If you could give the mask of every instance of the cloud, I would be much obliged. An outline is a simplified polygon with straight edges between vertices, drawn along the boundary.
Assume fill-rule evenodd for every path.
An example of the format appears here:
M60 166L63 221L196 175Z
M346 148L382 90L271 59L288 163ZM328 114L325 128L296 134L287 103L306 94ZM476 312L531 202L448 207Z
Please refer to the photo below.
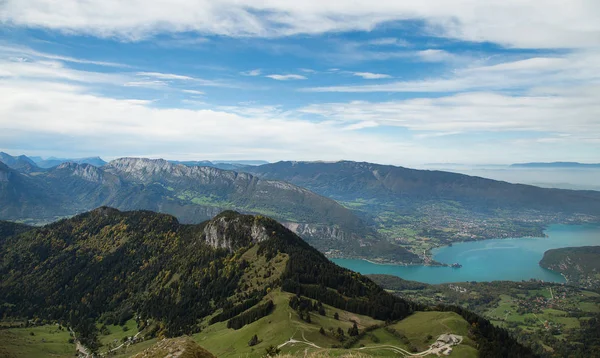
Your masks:
M161 81L176 81L193 82L199 85L207 86L222 87L233 87L233 84L220 81L210 80L194 77L183 75L169 73L151 72L137 72L135 75L148 78L155 78Z
M245 76L260 76L262 72L260 69L253 69L255 70L251 70L239 73Z
M302 75L292 74L283 75L279 74L273 74L271 75L266 75L265 77L280 81L295 80L304 80L308 78Z
M367 42L369 45L378 46L390 46L405 47L409 47L411 44L407 41L402 39L394 38L377 38L379 39L374 39Z
M132 81L124 83L125 88L126 87L135 87L154 88L163 88L168 86L167 82L155 80L153 81Z
M563 0L510 0L491 3L478 0L465 0L458 3L445 0L422 0L417 3L405 1L354 1L350 7L346 2L329 2L325 4L319 0L292 1L222 0L180 0L175 4L166 0L90 0L83 2L76 0L5 0L0 7L0 22L8 25L57 30L65 32L135 40L160 33L193 33L245 37L249 36L270 37L349 31L369 31L382 24L395 21L419 21L424 23L423 32L436 36L476 42L491 42L510 47L527 48L587 48L600 46L600 3L595 0L571 0L567 9Z
M59 61L83 64L88 64L100 66L111 67L130 68L131 66L124 64L106 61L100 61L70 57L47 53L34 50L30 48L18 46L4 45L0 45L0 55L4 57L15 55L24 62L28 60L28 57L32 57L38 60L41 59L55 60Z
M279 160L284 158L337 160L345 158L372 159L379 157L377 153L395 153L409 149L410 145L349 131L342 133L338 124L327 121L309 121L288 117L276 107L236 107L207 109L207 104L201 109L165 108L152 106L149 101L119 99L93 94L84 87L38 81L11 79L0 83L0 95L3 99L0 103L0 141L4 148L26 148L51 149L66 154L94 152L108 157L132 155L159 156L170 158L211 158L220 157L249 158L258 156L267 160Z
M442 62L457 59L457 56L450 53L446 51L437 49L429 49L416 52L416 56L422 60L426 62Z
M89 86L94 85L101 87L113 86L120 87L142 88L166 90L171 90L192 84L196 86L226 87L231 88L237 87L236 83L220 80L210 80L177 74L156 72L108 72L74 69L68 66L71 63L99 63L91 60L82 60L75 58L67 58L23 48L23 53L36 53L36 57L26 58L18 55L22 53L15 50L18 48L13 48L9 51L1 51L7 47L0 47L0 78L29 79L84 84ZM118 67L130 68L124 65ZM63 60L54 60L59 58Z
M139 72L135 75L141 76L159 78L157 79L172 80L194 80L194 78L192 77L182 75L172 74L153 72Z
M440 134L445 135L461 133L504 132L524 131L542 133L559 133L565 135L564 140L593 136L600 138L600 86L582 88L579 92L548 95L507 95L485 92L464 93L436 98L417 98L398 101L378 102L357 101L308 105L299 111L348 123L368 123L370 127L375 122L380 126L394 126L403 127L413 131L424 131L432 132L422 138Z
M367 72L353 72L352 74L355 76L361 77L365 79L380 79L391 78L391 76L386 74L373 73Z
M206 92L195 90L185 89L183 90L182 91L182 92L190 94L199 95L204 95L205 93Z
M546 86L551 87L580 85L600 81L600 51L579 51L560 56L550 57L536 57L491 65L467 67L456 69L450 74L436 78L429 78L410 81L395 81L381 84L369 85L351 85L304 88L303 91L316 92L353 92L357 93L370 92L455 92L481 90L521 90L529 88Z

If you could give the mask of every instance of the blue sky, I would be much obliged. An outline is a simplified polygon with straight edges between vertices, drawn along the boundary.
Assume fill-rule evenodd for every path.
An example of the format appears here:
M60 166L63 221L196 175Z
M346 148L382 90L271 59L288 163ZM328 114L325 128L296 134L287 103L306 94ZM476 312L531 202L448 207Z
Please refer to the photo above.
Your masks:
M323 2L254 1L72 0L9 0L0 4L0 150L15 154L70 157L99 155L107 159L124 156L160 157L173 159L357 160L413 166L425 163L507 163L529 161L567 161L600 162L600 4L596 1L455 1L425 0L418 2L381 1Z

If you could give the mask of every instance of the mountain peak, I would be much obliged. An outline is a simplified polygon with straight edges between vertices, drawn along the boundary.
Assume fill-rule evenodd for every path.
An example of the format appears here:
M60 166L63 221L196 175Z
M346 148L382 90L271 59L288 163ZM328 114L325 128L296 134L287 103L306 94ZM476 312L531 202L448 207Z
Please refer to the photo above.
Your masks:
M85 180L92 182L98 183L102 181L103 177L103 172L97 167L93 165L85 163L80 164L73 162L65 162L56 167L55 171L68 171L71 175L80 177Z

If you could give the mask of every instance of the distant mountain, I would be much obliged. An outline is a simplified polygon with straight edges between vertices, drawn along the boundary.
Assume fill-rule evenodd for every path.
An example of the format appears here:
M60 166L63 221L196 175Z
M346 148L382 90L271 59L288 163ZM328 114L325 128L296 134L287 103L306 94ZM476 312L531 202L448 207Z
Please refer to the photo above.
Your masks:
M585 247L568 247L556 249L552 249L545 252L543 258L539 263L542 267L559 272L567 279L569 284L587 288L600 289L600 246L589 246Z
M372 222L383 234L411 242L411 237L418 237L425 241L434 238L443 244L467 239L501 237L530 236L541 236L543 222L576 222L581 220L600 221L600 192L548 189L527 185L514 184L460 174L440 171L420 170L361 162L342 161L333 163L315 162L295 162L285 161L243 169L262 178L286 181L304 187L342 203Z
M75 158L59 158L51 157L44 160L40 160L35 163L42 168L50 168L61 165L61 164L69 162L80 164L89 164L98 167L104 166L107 162L101 158L96 156L97 157Z
M530 163L518 163L510 165L511 168L537 168L535 169L544 168L574 168L572 169L581 168L600 168L600 163L589 163L567 162L534 162Z
M443 306L427 307L390 294L364 276L337 266L289 230L272 219L227 211L200 225L181 225L173 216L144 211L124 212L104 207L81 215L0 239L0 317L16 319L38 318L72 328L78 341L93 353L100 349L99 334L103 325L122 325L134 319L145 349L153 340L156 344L141 357L162 357L166 354L193 353L181 357L210 357L208 353L185 338L157 342L156 338L191 335L206 348L221 357L261 357L271 345L302 356L309 350L329 353L358 352L359 347L368 347L364 354L382 355L389 352L367 334L385 337L387 344L400 346L399 352L418 349L427 351L441 332L461 335L458 351L490 357L534 357L530 350L520 345L503 330L495 327L488 321L464 309ZM139 346L134 344L126 349L129 354ZM300 348L289 347L302 341ZM0 340L0 352L5 343Z
M175 164L180 164L191 167L196 166L201 166L212 167L225 170L239 170L249 166L245 164L231 163L217 163L206 160L202 161L177 161L171 160L168 162Z
M337 250L343 255L354 257L381 257L404 262L421 262L419 258L399 246L393 245L382 239L351 211L332 200L291 184L278 181L260 179L250 174L222 170L210 167L189 167L159 160L123 158L115 160L100 168L87 164L65 163L41 173L31 175L0 167L0 219L19 220L29 223L43 223L66 217L104 205L126 210L144 209L173 214L184 223L198 223L209 219L223 210L233 209L248 213L269 215L283 222L322 251Z
M204 160L200 161L181 161L169 160L169 162L176 164L182 164L188 166L203 166L214 167L219 169L228 170L240 170L246 167L259 165L268 164L269 162L261 160L249 160L215 161Z
M9 167L16 170L24 172L31 172L38 168L37 167L36 163L25 155L15 156L10 155L4 152L0 152L0 161L7 165Z

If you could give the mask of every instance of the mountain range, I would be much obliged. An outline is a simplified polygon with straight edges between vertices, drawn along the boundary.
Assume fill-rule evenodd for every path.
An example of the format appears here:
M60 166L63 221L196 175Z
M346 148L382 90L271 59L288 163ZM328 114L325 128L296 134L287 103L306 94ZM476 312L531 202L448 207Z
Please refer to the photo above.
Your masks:
M519 163L513 164L509 167L516 168L532 168L537 169L541 168L568 169L596 169L600 168L600 163L589 163L567 162L534 162L530 163Z
M102 335L112 333L109 328L130 325L139 333L122 341L130 355L137 349L139 340L155 342L162 337L189 335L216 356L263 356L264 351L284 349L302 356L309 349L341 353L345 351L361 352L366 347L379 355L386 351L371 335L385 336L400 351L423 349L434 343L440 331L463 335L453 341L457 351L472 356L478 353L486 357L533 357L531 351L517 343L508 334L477 315L457 307L420 305L392 295L364 276L337 266L291 231L270 218L226 211L208 221L195 225L182 225L173 216L146 211L122 212L107 206L47 225L0 236L0 317L37 317L38 323L51 322L72 329L78 342L87 350L97 353L101 348ZM159 341L153 352L159 351L172 343ZM0 349L13 349L0 340ZM302 341L291 339L297 334Z
M166 161L134 158L123 158L115 160L100 168L91 165L68 162L46 170L21 172L0 163L0 219L35 223L49 222L105 205L125 210L144 209L172 214L185 223L198 223L209 219L221 211L229 209L271 216L283 222L322 251L341 249L345 255L357 257L386 257L392 260L407 262L420 262L419 258L405 249L384 240L351 211L332 200L291 184L279 181L261 179L250 174L223 170L211 167L187 166Z
M361 162L342 161L330 163L322 162L299 162L285 161L243 169L261 178L285 181L306 188L337 201L350 208L385 236L411 245L416 241L437 240L435 245L467 240L506 237L543 236L544 225L551 223L600 222L600 192L541 188L529 185L517 184L454 173L434 170L418 170L401 167ZM421 249L427 249L432 246L426 246Z
M125 210L144 209L172 214L185 223L200 223L227 209L270 216L282 222L320 250L336 257L355 257L407 263L419 263L430 258L430 250L434 247L460 241L504 237L542 236L545 225L552 223L600 222L600 191L551 189L511 183L441 171L420 170L361 162L282 162L259 165L231 164L238 170L233 171L216 168L208 161L175 163L161 159L121 158L99 167L84 163L66 162L51 168L38 168L33 160L24 156L14 157L2 154L8 165L0 164L0 219L17 220L28 223L44 223L106 205Z

